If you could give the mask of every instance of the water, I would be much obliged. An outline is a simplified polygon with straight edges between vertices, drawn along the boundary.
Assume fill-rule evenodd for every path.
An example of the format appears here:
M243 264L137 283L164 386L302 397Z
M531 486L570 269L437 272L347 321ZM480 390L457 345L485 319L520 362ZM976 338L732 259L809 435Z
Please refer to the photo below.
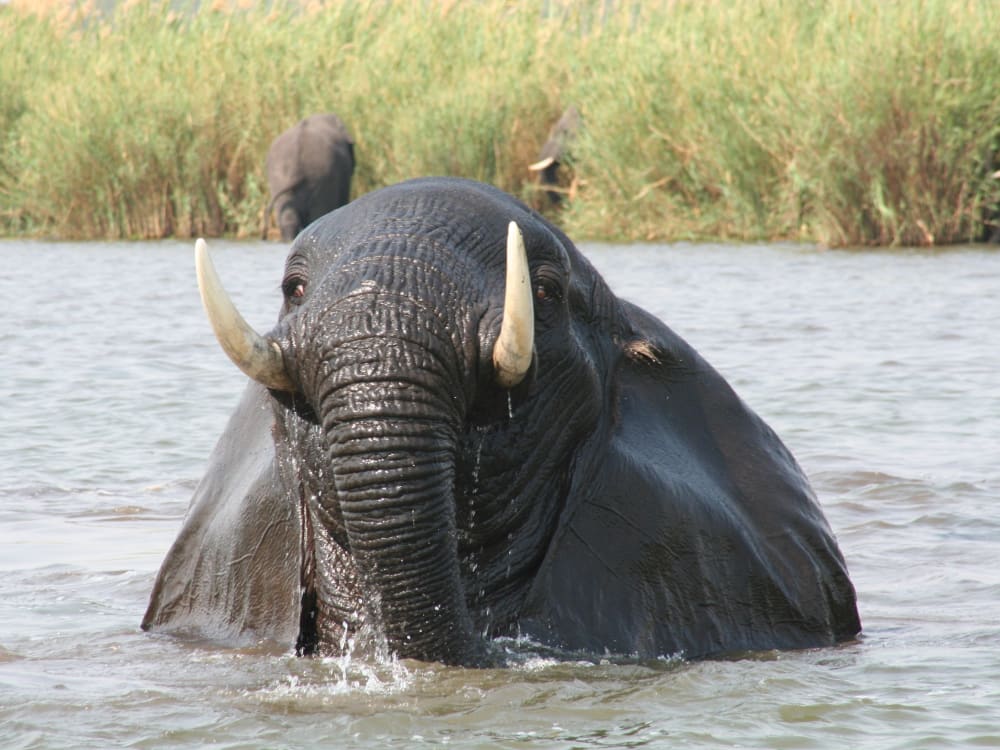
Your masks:
M859 593L865 638L840 648L698 663L594 664L527 658L511 670L463 670L410 662L376 665L341 659L296 659L288 650L232 649L144 634L138 628L156 569L172 540L211 448L240 392L243 380L214 343L194 286L191 243L55 244L0 241L0 367L0 748L284 748L315 747L598 748L602 747L929 748L1000 747L1000 252L971 248L937 252L823 252L795 246L591 247L588 254L620 294L656 312L698 348L781 434L809 473L842 546ZM284 245L216 242L213 246L219 271L253 325L268 329L277 311Z

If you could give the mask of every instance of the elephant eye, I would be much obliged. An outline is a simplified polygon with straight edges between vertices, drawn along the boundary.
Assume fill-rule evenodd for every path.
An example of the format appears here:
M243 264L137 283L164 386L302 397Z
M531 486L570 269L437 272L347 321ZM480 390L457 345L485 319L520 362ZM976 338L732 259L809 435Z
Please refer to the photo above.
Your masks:
M543 303L554 302L558 301L562 299L562 290L558 283L551 279L545 278L540 278L535 282L534 295L536 300Z

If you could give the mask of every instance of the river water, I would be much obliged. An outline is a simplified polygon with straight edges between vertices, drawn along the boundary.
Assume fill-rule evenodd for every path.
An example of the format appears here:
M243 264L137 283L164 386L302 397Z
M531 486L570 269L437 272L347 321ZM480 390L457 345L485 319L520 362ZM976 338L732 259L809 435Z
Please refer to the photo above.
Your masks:
M176 533L206 459L242 389L242 379L218 348L201 311L193 276L191 243L76 244L2 241L0 245L0 426L0 747L7 748L364 748L444 746L460 748L742 747L751 748L935 748L1000 746L1000 252L979 248L938 251L823 251L801 246L591 246L584 248L617 292L660 315L704 354L783 437L810 476L847 559L858 592L865 631L862 641L838 648L696 663L559 663L535 657L510 670L463 670L419 663L372 664L344 659L303 659L265 648L233 650L145 634L138 627L158 565ZM268 329L277 314L284 245L215 242L216 265L252 324Z

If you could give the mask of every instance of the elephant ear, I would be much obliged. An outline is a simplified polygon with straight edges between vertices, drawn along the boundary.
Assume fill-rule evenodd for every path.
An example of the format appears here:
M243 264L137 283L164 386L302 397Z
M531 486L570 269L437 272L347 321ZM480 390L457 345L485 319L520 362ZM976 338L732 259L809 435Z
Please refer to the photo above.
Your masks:
M273 413L265 387L251 382L211 455L207 471L195 491L181 531L161 566L142 625L143 629L166 631L237 643L264 638L286 643L294 642L298 626L300 524L298 503L289 501L278 480L272 434Z
M610 381L609 412L602 429L578 457L562 519L524 607L520 633L561 649L655 657L674 654L696 657L747 650L820 646L855 636L860 629L853 590L837 545L802 471L776 434L740 400L723 378L685 342L657 319L633 305L620 303L627 336Z

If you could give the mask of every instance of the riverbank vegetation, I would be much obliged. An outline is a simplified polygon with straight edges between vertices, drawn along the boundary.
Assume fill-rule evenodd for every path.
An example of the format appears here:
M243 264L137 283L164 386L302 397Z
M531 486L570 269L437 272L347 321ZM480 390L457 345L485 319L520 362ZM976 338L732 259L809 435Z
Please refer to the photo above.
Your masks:
M731 3L700 0L481 2L386 0L197 4L180 11L176 2L123 2L104 12L69 2L13 2L0 9L0 233L79 238L126 238L205 235L260 236L267 199L263 170L267 145L275 135L310 112L335 111L350 125L356 140L355 195L414 176L449 173L484 180L537 204L541 194L529 169L551 125L569 103L582 112L583 127L571 145L573 183L555 218L576 238L619 240L792 239L839 245L943 244L981 239L1000 214L1000 9L995 0L932 0L874 3L863 0L752 0Z

